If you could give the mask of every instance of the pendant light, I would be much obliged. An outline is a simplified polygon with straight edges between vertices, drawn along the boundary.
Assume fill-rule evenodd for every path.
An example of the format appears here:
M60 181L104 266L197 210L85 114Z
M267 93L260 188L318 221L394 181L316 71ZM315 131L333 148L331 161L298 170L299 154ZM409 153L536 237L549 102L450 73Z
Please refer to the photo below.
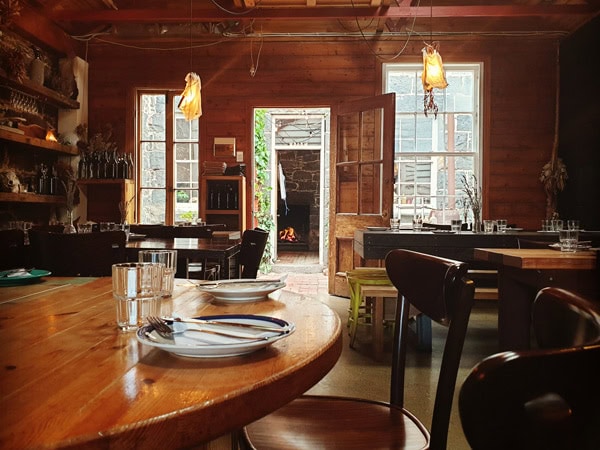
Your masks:
M182 112L186 120L189 121L199 118L202 114L201 99L201 80L198 74L190 70L190 72L185 76L186 85L181 95L178 107ZM193 12L192 0L190 0L190 69L193 67L193 47L192 32L193 22L192 18Z
M422 81L424 92L424 113L426 117L432 111L437 119L438 107L434 99L433 88L444 89L448 86L445 76L445 71L443 67L442 57L439 52L439 42L432 42L431 44L425 43L425 47L422 49L423 59ZM431 3L431 38L433 31L432 18L433 14L432 1Z

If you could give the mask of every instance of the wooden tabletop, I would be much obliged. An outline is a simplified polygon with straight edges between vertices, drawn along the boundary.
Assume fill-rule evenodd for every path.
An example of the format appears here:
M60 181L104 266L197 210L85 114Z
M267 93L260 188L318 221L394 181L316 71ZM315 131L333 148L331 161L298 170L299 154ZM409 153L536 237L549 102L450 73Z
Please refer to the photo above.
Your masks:
M561 252L561 251L550 249L525 249L503 248L474 248L474 255L475 259L486 261L506 266L522 269L536 269L581 270L592 270L596 268L597 261L596 251Z
M228 358L202 359L181 357L138 343L134 333L120 333L116 327L114 302L111 291L111 278L73 279L48 278L40 284L0 289L0 340L2 344L0 386L0 448L62 447L113 448L180 448L204 442L238 429L294 399L315 384L333 367L341 352L341 325L339 317L326 305L314 299L283 290L275 292L268 300L253 303L218 305L186 280L177 280L173 298L164 302L162 314L178 313L183 316L214 314L255 314L272 316L296 323L296 331L288 337L249 355Z
M187 252L206 255L226 255L238 253L241 241L238 239L212 238L146 238L142 240L130 240L126 246L128 250L162 249L171 250L176 250L183 255Z

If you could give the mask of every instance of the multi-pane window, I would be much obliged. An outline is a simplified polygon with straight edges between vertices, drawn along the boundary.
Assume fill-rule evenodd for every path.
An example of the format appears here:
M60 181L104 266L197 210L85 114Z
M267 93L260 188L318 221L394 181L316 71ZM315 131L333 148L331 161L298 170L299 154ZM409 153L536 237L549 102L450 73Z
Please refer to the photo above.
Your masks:
M395 180L393 216L409 221L415 215L421 215L426 222L446 224L452 219L470 217L470 209L465 207L462 178L464 174L470 182L475 176L479 183L480 149L480 76L481 66L477 64L445 64L448 87L444 90L435 89L434 94L439 110L436 118L431 112L426 117L423 110L424 95L421 79L422 66L411 64L385 64L384 69L385 92L396 92L396 117L394 170Z
M178 109L179 96L171 92L159 92L139 91L138 96L138 110L139 114L138 159L140 163L140 171L138 213L140 223L152 224L157 223L172 224L176 222L194 222L198 217L199 132L198 120L186 121L182 114Z

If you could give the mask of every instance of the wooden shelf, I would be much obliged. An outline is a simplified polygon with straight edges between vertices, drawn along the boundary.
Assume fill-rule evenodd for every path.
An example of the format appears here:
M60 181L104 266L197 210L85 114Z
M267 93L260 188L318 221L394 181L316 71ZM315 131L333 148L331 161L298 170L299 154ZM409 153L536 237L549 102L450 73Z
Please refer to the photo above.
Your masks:
M10 89L17 91L36 97L41 101L52 105L58 108L67 109L80 109L80 103L71 99L63 95L44 86L38 85L27 79L25 79L20 82L14 79L8 77L4 71L0 68L0 83Z
M96 179L92 178L90 179L80 179L76 182L80 185L100 185L104 184L108 185L119 184L133 184L133 179Z
M10 193L0 192L0 202L9 202L32 203L59 204L63 204L67 202L65 196L51 195L43 195L32 193Z
M74 146L66 146L54 141L49 141L16 133L4 130L0 130L0 139L43 149L69 155L75 156L79 154L78 148Z

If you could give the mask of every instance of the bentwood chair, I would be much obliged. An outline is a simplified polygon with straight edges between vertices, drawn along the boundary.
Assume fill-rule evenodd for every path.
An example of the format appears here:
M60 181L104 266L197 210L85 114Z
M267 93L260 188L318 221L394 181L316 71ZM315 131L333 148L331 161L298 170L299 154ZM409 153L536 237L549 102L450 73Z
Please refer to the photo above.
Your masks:
M386 267L389 277L399 294L395 318L395 332L393 348L390 403L354 398L304 395L269 415L247 426L242 434L242 444L255 449L317 449L321 450L330 449L445 449L456 378L473 300L474 287L471 280L465 278L468 264L407 250L398 249L390 252L386 258ZM448 327L442 363L440 370L430 433L420 420L404 408L405 370L407 348L409 308L411 304L438 323Z
M32 263L37 268L48 270L55 276L110 276L112 264L126 261L125 245L126 241L125 231L114 231L78 234L68 234L29 230Z
M575 293L553 287L543 289L538 293L532 311L533 329L539 348L534 350L502 352L486 358L475 367L465 381L459 394L459 411L465 436L473 449L585 450L600 449L600 305Z
M251 230L245 230L242 236L241 248L238 257L239 265L241 270L240 274L240 278L256 278L264 252L268 238L269 233L266 231L259 228L256 228Z

